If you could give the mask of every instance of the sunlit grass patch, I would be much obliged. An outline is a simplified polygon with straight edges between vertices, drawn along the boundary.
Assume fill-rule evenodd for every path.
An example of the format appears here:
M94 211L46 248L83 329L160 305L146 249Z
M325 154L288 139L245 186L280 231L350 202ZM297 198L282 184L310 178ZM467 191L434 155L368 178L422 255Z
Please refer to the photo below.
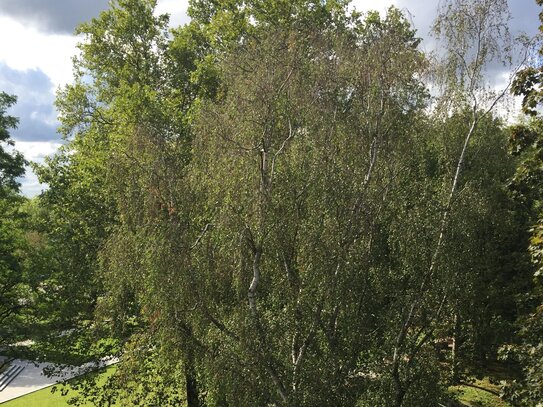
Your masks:
M61 390L61 385L52 385L48 387L0 404L4 407L48 407L69 406L68 402L70 399L79 395L79 391L71 388L69 385L67 386L68 394L63 397ZM116 368L115 366L110 366L104 371L100 373L101 377L98 381L98 385L105 383L106 378L112 374L113 374ZM80 406L92 406L92 403L84 403ZM56 386L56 391L52 391L54 386ZM78 378L74 378L67 382L69 383L73 380Z

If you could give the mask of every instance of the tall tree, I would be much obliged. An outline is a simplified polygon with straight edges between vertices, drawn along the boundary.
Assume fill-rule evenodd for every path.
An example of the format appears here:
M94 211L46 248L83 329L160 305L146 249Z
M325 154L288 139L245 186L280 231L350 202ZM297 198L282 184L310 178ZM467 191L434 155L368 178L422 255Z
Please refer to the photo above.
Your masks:
M167 16L154 16L155 1L120 0L90 23L81 25L79 31L85 38L80 45L81 57L75 61L76 81L59 93L57 103L61 116L62 130L69 142L63 151L40 170L40 176L51 185L42 200L56 226L50 236L62 249L60 276L66 279L64 298L70 299L74 284L82 286L77 295L82 301L68 310L84 325L90 312L96 315L95 326L100 335L117 339L123 349L143 347L147 352L123 352L124 358L112 382L113 393L120 392L128 403L173 404L186 396L180 388L178 370L170 375L175 381L164 380L164 375L154 382L148 369L180 369L180 360L164 354L153 358L157 337L149 326L149 318L156 314L152 306L158 294L151 276L144 278L151 270L148 264L140 265L142 241L132 239L135 232L144 231L153 224L162 226L168 217L164 218L164 210L174 222L178 196L173 194L190 156L190 139L186 124L195 97L213 93L213 70L200 60L206 42L196 26L173 31L173 39L167 32ZM151 393L132 386L136 374L139 381L150 383ZM95 403L108 403L110 394L93 395ZM111 347L99 350L95 357L119 350ZM192 368L187 364L187 385L193 382ZM118 251L113 258L107 255L113 247ZM177 337L167 338L167 344L175 343ZM154 238L141 233L139 239ZM139 370L134 368L133 360L138 361Z
M288 405L353 405L365 392L365 379L380 364L378 351L375 314L383 295L367 284L375 277L381 290L388 286L372 267L379 233L377 215L383 204L383 193L402 169L397 152L408 145L409 130L426 94L414 74L424 67L424 57L417 51L418 39L397 10L391 10L383 20L374 12L365 19L355 20L353 32L346 25L327 31L314 26L289 26L273 31L273 41L269 41L269 28L257 27L253 37L223 64L225 98L207 105L200 113L193 161L195 190L206 199L200 238L196 237L194 271L186 276L194 281L193 295L208 328L199 335L214 348L224 349L208 367L215 378L222 371L227 400L234 404L255 405L273 402ZM324 379L330 386L315 390Z
M506 1L476 1L453 0L442 3L434 27L434 32L442 44L440 56L444 59L436 71L437 79L433 84L444 93L437 99L433 119L442 124L451 123L449 118L456 115L469 124L464 130L463 136L456 140L459 144L453 148L457 155L450 160L439 191L440 198L435 207L439 216L434 221L433 236L427 243L431 249L430 256L426 257L416 278L413 291L407 292L405 304L401 311L401 321L398 326L391 375L394 385L395 398L394 405L401 406L404 402L405 395L411 384L412 366L416 365L415 359L429 340L433 338L439 321L448 321L444 314L457 297L453 282L447 280L452 253L447 251L455 249L450 240L455 227L453 221L461 220L466 212L459 212L460 195L467 191L470 180L466 171L466 164L470 159L470 152L477 143L476 136L484 136L485 132L478 128L493 115L498 104L508 92L509 85L497 92L492 92L486 84L485 77L489 64L496 62L508 67L511 62L510 51L512 45L508 30L509 14ZM457 375L455 368L457 364L453 360L453 377ZM451 320L458 321L456 314ZM461 257L453 260L462 262ZM526 57L522 54L520 63Z
M60 275L66 279L66 299L75 285L81 285L76 322L84 324L93 312L95 333L117 340L121 362L105 393L93 395L95 404L108 404L114 395L130 405L186 403L190 406L265 405L301 406L363 405L429 406L444 398L433 340L453 332L456 340L463 331L476 338L474 326L489 315L469 313L464 304L479 305L476 289L492 280L508 219L503 191L498 186L512 169L505 157L503 125L491 115L503 92L486 99L485 66L499 56L497 39L504 33L505 2L448 1L436 27L446 40L447 61L443 83L447 92L433 112L427 112L429 94L421 79L428 65L414 31L399 10L391 8L386 15L349 13L346 1L191 1L192 22L168 34L166 17L154 15L155 0L118 0L98 18L81 26L81 54L75 62L77 82L59 93L58 104L68 147L39 171L52 187L41 199L56 226L49 236L63 248ZM479 261L486 254L492 261Z
M541 86L543 68L537 56L534 61L523 68L516 76L512 90L513 94L523 97L522 106L524 113L534 117L529 123L513 127L511 131L511 154L517 158L517 170L509 185L513 196L519 207L519 214L526 229L530 236L522 242L533 262L534 287L526 296L532 304L536 306L518 318L520 342L503 348L503 355L506 359L512 355L521 365L524 375L506 388L506 396L515 403L528 406L540 402L543 396L542 375L543 348L541 341L543 330L542 255L542 243L543 217L541 187L543 180L543 145L540 109L542 98ZM538 5L543 6L542 0L535 0ZM537 50L540 56L543 51L543 47ZM538 16L543 23L543 14ZM540 36L543 29L540 25Z
M24 200L19 194L20 185L18 179L25 171L24 167L25 161L22 155L18 152L9 150L14 144L9 131L17 126L18 120L7 114L7 109L16 102L16 97L0 91L0 327L0 346L6 346L17 337L17 326L21 311L25 306L24 300L25 296L21 251L24 246L24 234L22 226L22 215L19 209Z

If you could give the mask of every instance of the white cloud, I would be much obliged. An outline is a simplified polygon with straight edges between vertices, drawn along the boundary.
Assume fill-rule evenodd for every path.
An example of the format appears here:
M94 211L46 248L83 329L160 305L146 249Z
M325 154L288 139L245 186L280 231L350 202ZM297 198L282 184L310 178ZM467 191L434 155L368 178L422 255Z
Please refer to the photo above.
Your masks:
M72 81L72 68L71 58L76 52L77 37L69 35L47 34L38 31L35 27L25 25L8 17L0 16L0 39L0 59L13 69L20 70L41 69L51 80L55 88Z
M46 156L49 156L55 153L62 144L59 142L38 142L16 141L15 144L14 149L20 152L25 156L26 160L38 163L43 163ZM27 166L25 175L18 180L21 182L21 190L24 195L30 198L39 194L47 188L47 185L41 184L30 166Z
M58 87L69 83L73 80L72 71L72 58L77 52L76 44L81 39L73 35L54 34L41 31L36 26L5 16L0 16L0 57L0 61L5 62L11 69L20 70L41 69L51 80L53 84L52 93ZM171 26L177 26L189 21L187 14L188 1L170 0L160 0L157 5L157 14L171 13Z
M18 181L21 182L21 191L23 195L29 198L32 198L38 195L47 189L47 185L39 182L38 178L35 173L31 171L31 169L27 167L25 176Z
M23 154L27 160L39 163L43 162L46 156L54 154L62 144L61 142L50 142L28 141L15 141L15 149Z
M177 27L184 24L189 22L189 18L187 14L188 0L160 0L157 4L156 10L156 14L170 14L170 26Z

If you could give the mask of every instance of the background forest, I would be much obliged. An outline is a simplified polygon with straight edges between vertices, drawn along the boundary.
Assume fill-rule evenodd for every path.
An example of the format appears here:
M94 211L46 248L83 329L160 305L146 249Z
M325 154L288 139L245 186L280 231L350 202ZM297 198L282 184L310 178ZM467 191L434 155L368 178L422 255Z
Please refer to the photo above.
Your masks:
M440 3L433 29L439 52L428 54L406 16L391 6L387 14L350 12L346 0L191 0L188 24L168 31L168 16L154 14L155 0L116 0L101 16L78 27L80 54L74 58L75 82L59 91L56 102L66 142L59 153L33 169L49 188L34 200L22 197L17 180L24 172L24 158L7 146L17 120L6 113L17 98L0 93L0 345L3 354L73 364L117 355L117 368L100 385L92 375L80 379L78 403L89 400L96 405L184 405L191 407L436 406L454 402L449 388L492 372L499 382L500 396L514 406L543 406L543 167L542 70L539 39L513 38L509 34L507 0L448 0ZM510 81L501 89L488 82L488 71L499 63L511 71ZM523 97L523 116L513 124L506 111L511 93ZM35 341L29 346L16 345L27 338Z

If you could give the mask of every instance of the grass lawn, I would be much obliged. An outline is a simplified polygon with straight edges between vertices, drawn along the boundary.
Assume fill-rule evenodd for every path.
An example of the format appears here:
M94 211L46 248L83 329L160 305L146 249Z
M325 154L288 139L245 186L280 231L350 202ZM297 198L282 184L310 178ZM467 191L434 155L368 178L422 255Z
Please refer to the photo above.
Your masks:
M53 386L51 386L20 397L1 404L2 407L47 407L68 406L68 400L78 394L78 391L71 389L66 397L63 397L59 389L54 393L50 392ZM103 382L107 376L111 375L116 370L115 366L111 366L99 374L103 376L103 380L99 380L99 382ZM92 406L92 404L83 404L86 406Z
M512 407L510 404L504 401L497 396L487 391L464 385L450 386L448 391L455 396L460 402L470 407ZM476 380L473 384L480 387L497 392L499 391L498 386L494 385L489 382L488 377L481 380Z

